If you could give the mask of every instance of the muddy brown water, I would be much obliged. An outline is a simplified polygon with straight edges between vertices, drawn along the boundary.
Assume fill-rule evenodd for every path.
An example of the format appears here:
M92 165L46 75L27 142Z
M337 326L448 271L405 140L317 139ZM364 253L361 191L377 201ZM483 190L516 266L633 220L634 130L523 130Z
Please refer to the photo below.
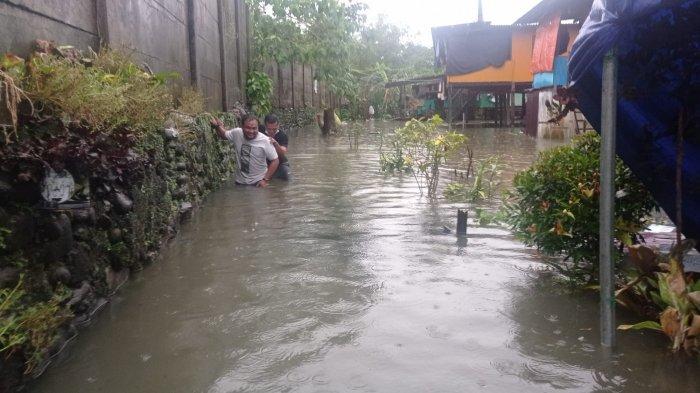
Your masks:
M44 392L362 392L700 392L700 363L668 355L666 339L652 332L621 332L615 353L600 351L596 294L566 294L555 287L537 271L543 258L514 239L506 230L470 221L466 242L443 232L443 226L454 229L457 205L421 198L412 176L395 177L379 174L376 134L362 135L359 149L350 148L346 137L321 138L314 129L291 133L291 161L295 179L288 184L277 181L264 190L229 185L211 195L154 264L130 281L29 391ZM543 146L528 137L507 130L467 130L477 155L501 154L514 170L526 167ZM392 128L396 124L376 122L374 132ZM622 313L622 321L632 318Z

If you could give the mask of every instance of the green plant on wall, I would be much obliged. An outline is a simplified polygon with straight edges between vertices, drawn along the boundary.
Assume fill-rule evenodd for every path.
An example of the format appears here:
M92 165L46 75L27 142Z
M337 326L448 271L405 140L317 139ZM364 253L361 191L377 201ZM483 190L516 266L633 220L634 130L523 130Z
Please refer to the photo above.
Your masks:
M28 303L27 298L32 296L24 290L24 277L21 277L16 285L12 288L6 288L0 289L0 356L6 356L16 350L23 350L26 361L25 373L29 373L45 359L47 349L53 344L57 334L57 328L71 316L70 311L62 305L70 292L60 287L49 301Z
M600 138L595 132L589 132L575 139L571 145L564 146L541 153L536 162L528 169L517 174L514 180L514 188L506 204L506 221L519 239L549 255L563 255L565 260L553 264L557 270L576 283L590 283L597 279L599 239L599 172ZM621 244L631 244L639 231L645 228L647 216L658 207L648 192L619 158L616 165L615 237ZM620 260L621 252L615 257Z
M264 115L270 113L272 107L271 102L272 89L273 87L271 78L266 73L257 71L252 71L248 73L248 78L246 84L246 93L253 112L259 115Z

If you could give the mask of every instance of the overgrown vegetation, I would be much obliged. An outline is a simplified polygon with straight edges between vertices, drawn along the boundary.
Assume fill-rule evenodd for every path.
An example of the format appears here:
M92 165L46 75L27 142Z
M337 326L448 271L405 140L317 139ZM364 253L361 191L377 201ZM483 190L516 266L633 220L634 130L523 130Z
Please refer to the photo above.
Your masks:
M210 115L202 114L204 99L196 89L184 88L174 95L169 81L178 78L176 73L155 73L137 66L128 54L110 50L83 52L37 40L35 52L26 59L6 54L0 63L0 119L6 122L4 139L0 141L0 178L3 188L0 218L0 367L25 364L25 373L31 373L58 349L69 333L73 313L85 319L110 292L107 275L138 268L153 257L165 238L173 234L179 222L205 192L220 183L232 170L231 151L226 145L215 142L209 126ZM74 200L87 207L79 209L36 209L41 197L40 186L47 172L69 172L75 182ZM231 113L222 116L229 126L237 122Z
M542 153L532 167L516 175L513 190L506 206L507 222L519 239L549 255L561 255L565 258L560 262L555 262L552 266L575 283L590 283L597 280L599 237L599 172L600 138L594 131L575 138L571 145L559 147ZM645 228L647 217L657 206L647 191L619 158L616 165L615 238L619 244L630 245L634 242L639 232ZM622 254L621 249L614 256L619 263Z
M380 161L381 169L386 172L397 172L404 171L412 173L421 192L425 192L429 197L435 197L440 176L440 166L448 158L467 145L467 137L452 131L447 132L439 129L443 122L440 116L436 115L426 120L411 119L402 127L396 130L390 145L390 152L380 154Z
M31 299L34 295L24 290L24 279L20 278L19 282L12 288L0 288L0 356L4 356L15 351L23 351L26 362L25 373L29 374L46 356L47 349L53 344L57 334L56 329L72 316L70 311L61 305L68 295L66 288L61 288L47 301L35 301Z
M186 87L182 89L176 99L177 103L176 107L179 112L191 116L195 116L205 111L205 100L202 94L196 88L190 87Z

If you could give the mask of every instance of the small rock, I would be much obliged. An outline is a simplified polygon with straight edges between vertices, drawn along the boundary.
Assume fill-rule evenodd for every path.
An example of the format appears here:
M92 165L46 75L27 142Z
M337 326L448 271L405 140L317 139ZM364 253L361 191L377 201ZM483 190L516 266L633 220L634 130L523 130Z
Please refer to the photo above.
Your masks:
M123 212L127 212L132 210L133 206L133 202L128 196L121 192L117 192L114 196L114 202L117 207Z
M108 215L104 214L102 215L101 215L97 221L97 224L102 228L108 228L112 226L112 220Z
M119 288L120 286L128 280L129 276L129 269L123 269L116 271L111 267L105 267L105 272L106 282L109 290L112 292Z
M173 144L172 147L175 152L179 154L184 154L186 150L185 146L183 144L179 143L177 144Z
M121 241L122 239L122 230L118 228L113 228L109 233L109 237L111 242L115 243Z
M66 236L67 233L71 232L71 225L70 220L66 214L60 214L59 216L52 220L46 225L44 229L44 233L48 240L54 240L59 239Z
M181 199L186 197L187 195L187 191L185 188L181 187L180 187L172 193L172 196L177 199Z
M105 195L111 192L112 188L110 185L106 184L103 183L98 186L96 190L98 195Z
M106 200L103 201L104 211L107 212L111 211L112 206L111 202L110 202Z
M48 240L41 249L39 253L39 261L42 263L50 263L68 254L73 246L74 241L71 222L66 214L60 214L45 227L43 234Z
M15 285L19 279L20 271L18 268L12 267L6 267L1 269L0 270L0 288L11 287Z
M67 268L63 266L59 266L52 271L51 278L54 283L59 283L66 284L70 282L71 276L70 272Z
M4 242L5 242L6 251L11 252L17 250L22 250L28 248L33 243L36 232L36 224L34 218L28 214L20 214L1 220L3 221L0 225L11 229L10 233L6 235Z
M170 140L174 140L178 138L179 136L179 131L177 130L173 127L169 127L164 130L164 135L166 139Z
M96 221L96 213L94 208L90 207L91 208L80 209L76 209L72 211L72 215L73 221L77 223L94 224Z
M84 281L81 286L81 287L72 291L72 295L70 300L68 301L67 306L70 307L77 305L83 301L91 292L92 288L88 282Z
M187 165L185 162L179 161L181 162L176 163L175 169L179 171L183 171L187 169Z
M10 199L9 197L12 193L13 192L13 188L9 181L5 180L7 179L0 178L0 200Z
M89 322L89 318L87 314L84 313L77 316L73 319L73 324L76 326L82 326L88 323Z
M81 243L77 243L77 246L69 253L65 263L71 274L70 286L73 287L81 285L85 281L90 280L94 274L95 262L89 253L90 248L87 244Z
M190 214L193 208L193 204L190 202L182 202L180 206L180 214L185 215Z
M73 230L74 238L77 240L81 241L85 241L90 240L90 233L86 227L82 226L78 226Z

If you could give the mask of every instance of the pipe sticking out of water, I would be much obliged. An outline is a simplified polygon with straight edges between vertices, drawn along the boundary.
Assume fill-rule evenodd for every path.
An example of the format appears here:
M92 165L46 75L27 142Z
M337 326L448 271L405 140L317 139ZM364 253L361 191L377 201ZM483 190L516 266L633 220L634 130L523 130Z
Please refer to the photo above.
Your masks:
M600 315L601 343L603 347L613 347L615 343L615 308L614 285L614 270L613 257L614 249L613 236L614 202L615 188L614 184L615 172L615 148L616 126L617 96L617 57L615 49L611 49L604 57L603 62L602 93L602 109L601 118L600 193L599 252L600 268L599 272L600 286Z
M457 228L456 232L458 237L466 237L467 225L468 211L465 209L458 209L457 216Z

